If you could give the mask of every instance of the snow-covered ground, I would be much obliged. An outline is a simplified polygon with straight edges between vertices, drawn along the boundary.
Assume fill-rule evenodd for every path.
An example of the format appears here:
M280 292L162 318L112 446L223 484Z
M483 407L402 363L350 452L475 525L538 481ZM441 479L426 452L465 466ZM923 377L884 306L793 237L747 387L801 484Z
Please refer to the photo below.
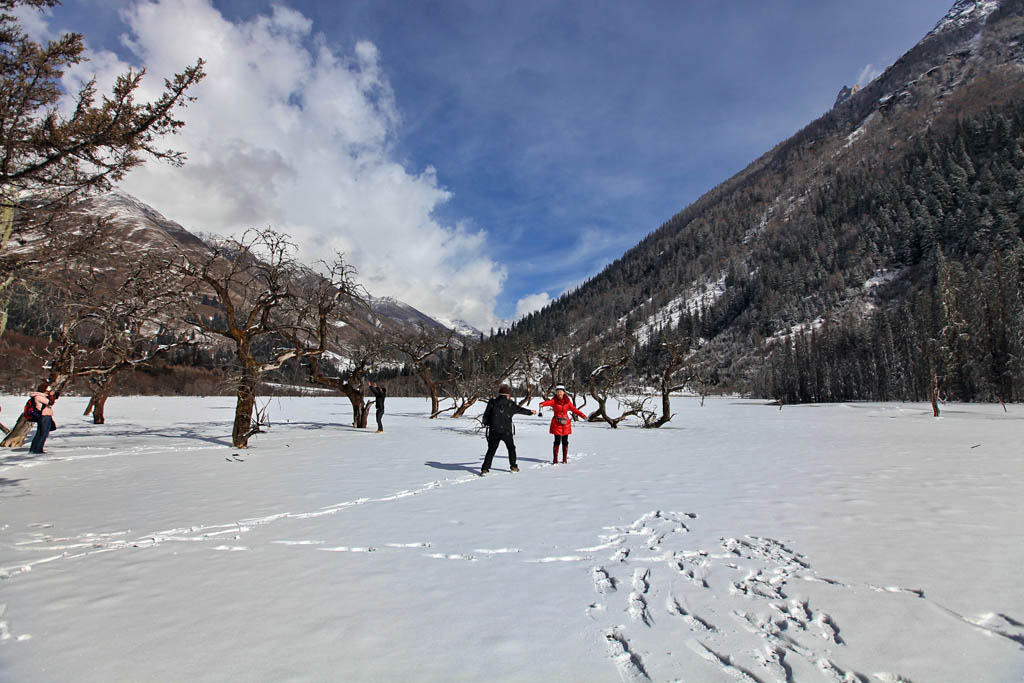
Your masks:
M753 401L676 399L676 418L661 430L581 425L572 436L569 465L551 466L547 419L517 417L521 473L510 473L502 450L489 477L476 477L484 446L469 420L426 419L422 400L389 399L384 434L349 428L347 399L281 398L270 403L273 427L242 452L228 446L232 402L223 398L113 398L107 406L109 424L96 427L80 416L85 399L66 397L56 405L59 426L41 458L19 448L0 453L0 675L2 681L619 681L1020 681L1024 675L1024 505L1024 406L949 405L939 420L922 404L867 404L772 407ZM21 407L22 398L2 399L6 415Z

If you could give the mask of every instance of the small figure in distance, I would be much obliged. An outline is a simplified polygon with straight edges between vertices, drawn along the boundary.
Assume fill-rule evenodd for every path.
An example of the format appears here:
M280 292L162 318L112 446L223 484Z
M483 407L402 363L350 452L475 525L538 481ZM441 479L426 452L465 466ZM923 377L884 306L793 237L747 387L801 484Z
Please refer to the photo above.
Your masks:
M44 448L45 442L50 432L56 428L53 418L52 406L59 397L59 392L55 392L48 383L41 383L36 392L31 392L25 407L25 418L37 423L37 429L28 453L37 454L45 453Z
M504 442L508 453L510 468L511 472L519 472L516 462L516 449L514 441L514 429L511 418L516 414L534 415L536 411L518 406L510 400L511 390L507 384L502 384L499 388L498 396L489 401L483 415L483 423L486 428L487 450L480 473L482 477L488 473L499 443Z
M382 418L385 411L384 404L386 396L386 388L377 384L376 382L370 382L369 387L375 398L376 420L378 428L377 433L383 433Z
M554 434L553 457L552 464L557 464L559 444L562 446L562 464L567 463L568 438L572 431L572 422L568 415L570 411L586 421L586 414L577 409L567 394L564 385L558 384L555 389L554 398L540 403L541 407L552 406L553 415L550 425L549 433Z

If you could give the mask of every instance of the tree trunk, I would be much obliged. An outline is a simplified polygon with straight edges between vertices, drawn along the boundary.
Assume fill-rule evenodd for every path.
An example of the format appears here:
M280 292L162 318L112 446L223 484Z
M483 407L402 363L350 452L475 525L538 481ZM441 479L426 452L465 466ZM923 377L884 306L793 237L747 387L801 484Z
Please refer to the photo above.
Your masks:
M352 424L354 428L365 428L367 424L370 401L365 402L361 395L349 396L350 403L353 413L353 420Z
M25 419L24 415L21 415L10 431L0 444L0 447L21 447L32 428L33 423Z
M253 414L255 406L255 393L256 379L251 377L245 377L239 382L232 436L232 447L242 449L248 447L248 439L255 431L253 420Z
M105 424L105 419L104 410L106 401L109 397L112 391L112 383L102 389L95 394L92 400L94 402L93 415L93 424Z
M458 418L463 416L468 409L478 401L479 397L472 397L455 410L452 416L454 418Z
M436 385L431 385L430 389L431 407L431 417L433 418L437 416L440 410L439 403L439 398L438 391Z
M582 412L587 403L587 394L583 392L582 397L582 401L576 407ZM580 395L573 393L571 396L575 406ZM572 418L574 422L578 421L580 418L576 414L572 414ZM585 420L588 418L584 418ZM538 412L539 415L539 409Z
M433 381L429 374L421 375L421 377L426 384L430 395L431 405L431 420L437 417L440 411L439 402L439 395L437 383Z
M592 396L598 404L598 408L588 417L588 422L598 422L603 421L613 428L617 428L618 422L608 416L606 410L606 405L608 398L602 398L594 394L591 394Z
M367 399L364 404L360 403L362 410L358 423L354 426L358 428L366 428L368 424L368 420L370 412L370 407L376 402L372 399Z
M351 374L348 380L326 376L320 373L319 361L317 357L310 358L311 380L315 383L341 392L349 399L352 410L352 427L357 428L366 428L368 419L370 401L364 405L363 396L363 365L358 366L356 371Z
M670 401L670 395L671 389L666 387L663 383L662 390L662 414L658 419L644 424L645 428L659 428L670 421L674 415L669 411L671 410Z
M0 284L0 337L4 334L8 320L8 309L11 298L11 287L14 283L16 278L13 272ZM0 249L6 250L7 245L11 237L13 229L14 206L2 206L0 210Z
M104 377L96 387L90 401L89 406L84 414L88 415L91 409L94 424L105 424L105 419L104 410L106 401L110 396L113 390L115 376L111 374Z
M367 423L367 418L369 402L364 405L363 394L361 390L349 382L342 382L339 386L335 385L335 388L339 388L346 396L349 399L353 414L352 424L354 428L365 428Z

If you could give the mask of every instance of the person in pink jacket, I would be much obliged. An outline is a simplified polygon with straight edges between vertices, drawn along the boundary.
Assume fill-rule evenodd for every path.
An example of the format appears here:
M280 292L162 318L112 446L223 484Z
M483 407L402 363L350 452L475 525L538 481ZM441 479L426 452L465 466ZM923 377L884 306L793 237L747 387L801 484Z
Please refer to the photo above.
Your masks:
M562 447L562 462L567 463L568 438L572 431L572 421L569 415L570 411L585 420L588 416L577 408L567 394L564 385L557 385L553 399L542 402L540 407L551 406L553 414L549 432L554 435L553 456L553 464L558 463L558 455L559 443Z
M45 453L44 448L45 442L49 434L55 427L53 416L53 404L59 396L47 383L42 383L36 392L31 392L26 410L34 407L34 413L37 424L37 431L28 451L33 454L40 454Z

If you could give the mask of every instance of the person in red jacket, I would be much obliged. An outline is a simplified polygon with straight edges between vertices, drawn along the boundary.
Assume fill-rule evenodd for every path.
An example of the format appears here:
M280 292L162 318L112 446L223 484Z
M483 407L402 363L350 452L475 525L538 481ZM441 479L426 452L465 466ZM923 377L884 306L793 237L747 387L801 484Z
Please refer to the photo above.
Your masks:
M567 394L564 385L557 385L553 399L542 402L541 407L548 406L552 407L553 416L550 425L549 433L554 434L553 457L553 464L558 463L558 455L559 443L562 447L562 462L567 463L568 438L572 431L572 422L569 416L570 410L584 420L587 418L586 414L577 409Z

